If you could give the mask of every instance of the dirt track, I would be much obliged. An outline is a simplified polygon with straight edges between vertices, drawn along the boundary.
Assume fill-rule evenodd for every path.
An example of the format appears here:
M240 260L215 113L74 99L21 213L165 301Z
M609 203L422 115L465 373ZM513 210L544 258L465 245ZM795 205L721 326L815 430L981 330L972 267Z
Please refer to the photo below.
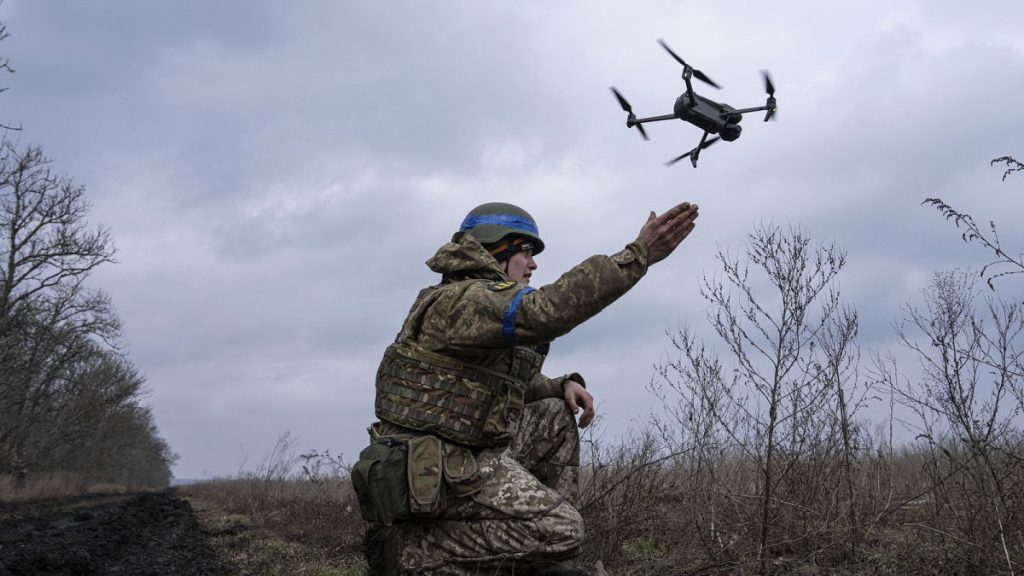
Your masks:
M170 492L112 496L93 496L11 504L0 502L0 576L155 575L225 575L227 571L214 555L189 503Z

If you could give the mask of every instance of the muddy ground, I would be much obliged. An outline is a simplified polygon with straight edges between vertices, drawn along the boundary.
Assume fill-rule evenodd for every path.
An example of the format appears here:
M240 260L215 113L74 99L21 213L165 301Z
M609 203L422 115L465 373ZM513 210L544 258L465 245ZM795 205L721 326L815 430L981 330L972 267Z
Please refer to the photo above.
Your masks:
M229 571L216 557L189 503L169 492L108 496L89 496L20 503L0 503L0 576L157 575L225 575Z

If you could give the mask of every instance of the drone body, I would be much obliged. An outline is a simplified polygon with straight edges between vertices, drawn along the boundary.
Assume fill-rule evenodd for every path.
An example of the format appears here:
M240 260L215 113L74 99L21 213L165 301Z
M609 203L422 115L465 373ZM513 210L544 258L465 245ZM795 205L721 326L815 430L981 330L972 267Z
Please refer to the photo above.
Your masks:
M742 115L733 107L723 103L719 103L695 94L695 100L692 104L686 93L677 98L674 107L674 115L679 118L694 125L711 134L719 134L722 139L728 141L734 141L740 136L741 128L738 124L742 119Z
M717 102L695 93L690 79L694 77L716 88L721 88L700 71L692 68L669 48L663 41L659 41L663 48L678 62L683 65L682 77L686 86L686 91L676 99L672 114L637 119L633 113L630 105L614 87L610 88L628 115L626 124L628 128L636 127L645 140L648 139L643 123L674 119L680 119L693 125L704 131L699 144L692 150L666 163L670 165L689 156L692 163L695 168L701 150L711 145L720 139L731 142L739 138L742 130L739 125L745 113L766 110L765 121L772 118L777 108L774 92L774 87L767 72L762 72L768 97L765 106L742 109L737 109L727 104ZM708 139L709 134L715 134L714 138Z

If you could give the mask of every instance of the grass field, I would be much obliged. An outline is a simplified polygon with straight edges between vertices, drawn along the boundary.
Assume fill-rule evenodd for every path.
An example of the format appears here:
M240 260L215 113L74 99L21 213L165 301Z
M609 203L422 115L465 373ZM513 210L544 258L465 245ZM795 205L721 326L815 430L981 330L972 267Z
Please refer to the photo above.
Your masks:
M820 489L821 483L797 475L788 493L780 489L771 520L774 524L770 555L762 563L757 548L756 494L742 491L755 489L740 463L718 462L717 472L730 478L731 490L710 481L707 475L667 461L645 464L642 447L620 447L618 458L585 467L581 506L589 536L577 563L590 571L599 559L612 575L778 574L863 576L874 575L1010 574L1009 565L1017 572L1024 542L1018 530L1006 544L990 538L996 533L979 508L971 519L968 507L937 499L949 491L929 490L917 498L916 487L923 481L919 454L908 452L894 462L883 459L862 461L858 470L857 524L851 526L841 489L819 494L814 502L802 488ZM368 574L361 548L367 525L361 518L347 477L341 474L311 479L294 476L273 478L255 476L204 482L179 488L195 507L215 549L245 574L314 574L354 576ZM975 541L967 539L968 520L975 523Z

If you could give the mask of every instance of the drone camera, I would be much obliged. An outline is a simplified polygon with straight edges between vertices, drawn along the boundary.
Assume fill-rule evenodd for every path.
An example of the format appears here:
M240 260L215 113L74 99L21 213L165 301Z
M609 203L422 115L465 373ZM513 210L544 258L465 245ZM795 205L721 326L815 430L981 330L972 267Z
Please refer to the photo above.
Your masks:
M739 138L742 130L742 127L736 124L730 123L724 126L720 132L720 135L723 140L731 142Z

